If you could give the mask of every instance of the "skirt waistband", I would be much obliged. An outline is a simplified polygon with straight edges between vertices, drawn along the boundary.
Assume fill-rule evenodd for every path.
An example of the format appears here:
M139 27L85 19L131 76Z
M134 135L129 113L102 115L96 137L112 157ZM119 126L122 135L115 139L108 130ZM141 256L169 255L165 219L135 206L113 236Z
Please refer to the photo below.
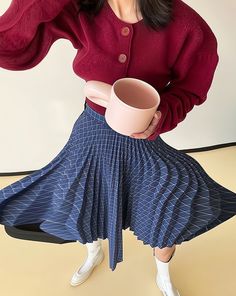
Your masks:
M85 108L83 112L88 115L91 116L97 120L103 122L107 125L107 127L111 128L107 123L104 115L103 115L99 113L93 109L86 103L85 104ZM129 139L130 140L135 142L137 141L141 143L142 142L146 143L147 145L151 145L153 143L158 142L162 140L159 134L156 139L151 141L144 139L139 139L131 138L121 134L120 135L119 133L120 137L124 137Z
M94 110L86 103L85 106L86 106L84 110L85 113L87 113L96 119L103 122L106 122L105 116L99 113Z

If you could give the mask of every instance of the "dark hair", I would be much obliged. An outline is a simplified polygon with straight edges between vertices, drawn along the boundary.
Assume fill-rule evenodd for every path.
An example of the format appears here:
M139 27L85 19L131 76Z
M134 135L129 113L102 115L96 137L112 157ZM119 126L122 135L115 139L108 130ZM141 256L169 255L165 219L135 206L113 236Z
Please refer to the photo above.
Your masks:
M137 0L137 4L139 8L143 18L144 24L148 27L150 27L155 30L166 27L172 19L172 10L173 0ZM103 6L106 0L76 0L76 4L78 9L77 11L84 11L88 14L91 19L98 13Z

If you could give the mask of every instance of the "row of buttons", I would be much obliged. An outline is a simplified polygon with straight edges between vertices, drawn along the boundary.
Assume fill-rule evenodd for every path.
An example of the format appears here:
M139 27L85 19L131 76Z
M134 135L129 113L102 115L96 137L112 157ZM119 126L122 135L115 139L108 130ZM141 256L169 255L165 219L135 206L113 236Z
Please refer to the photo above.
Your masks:
M124 36L128 36L130 32L130 31L129 27L123 27L121 30L121 34ZM118 58L119 62L121 63L125 63L127 59L127 58L126 54L120 54Z

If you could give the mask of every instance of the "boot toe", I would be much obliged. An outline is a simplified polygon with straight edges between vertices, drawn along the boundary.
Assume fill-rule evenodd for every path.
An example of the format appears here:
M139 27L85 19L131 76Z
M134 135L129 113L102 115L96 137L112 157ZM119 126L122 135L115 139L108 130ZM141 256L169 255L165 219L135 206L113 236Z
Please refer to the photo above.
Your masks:
M91 267L90 269L85 272L80 272L82 266L81 265L73 275L70 282L71 286L76 286L82 283L87 280L87 279L90 275L96 266L100 264L103 260L105 256L103 251L101 248L101 252L99 252L96 259L94 263Z

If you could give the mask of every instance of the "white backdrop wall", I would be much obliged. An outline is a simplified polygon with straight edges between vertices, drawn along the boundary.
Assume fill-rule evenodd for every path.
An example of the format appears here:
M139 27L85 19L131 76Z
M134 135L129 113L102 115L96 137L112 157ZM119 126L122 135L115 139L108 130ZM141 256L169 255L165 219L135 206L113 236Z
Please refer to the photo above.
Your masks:
M22 71L11 71L0 68L0 127L0 137L1 141L0 150L0 173L34 170L41 168L54 158L61 150L69 138L74 122L82 112L85 98L82 91L85 81L73 73L72 64L76 51L68 40L60 39L54 43L45 59L38 65L30 70ZM236 62L236 41L234 37L236 24L235 12L236 8L235 0L218 1L210 0L206 1L200 0L186 1L185 2L197 11L208 23L217 37L218 43L218 51L220 59L208 97L204 104L197 106L187 115L186 119L173 130L162 135L163 140L177 149L183 149L203 147L236 141L236 131L235 116L236 106L234 86L236 85L236 75L234 74ZM11 0L0 0L0 16L4 13L10 4Z

